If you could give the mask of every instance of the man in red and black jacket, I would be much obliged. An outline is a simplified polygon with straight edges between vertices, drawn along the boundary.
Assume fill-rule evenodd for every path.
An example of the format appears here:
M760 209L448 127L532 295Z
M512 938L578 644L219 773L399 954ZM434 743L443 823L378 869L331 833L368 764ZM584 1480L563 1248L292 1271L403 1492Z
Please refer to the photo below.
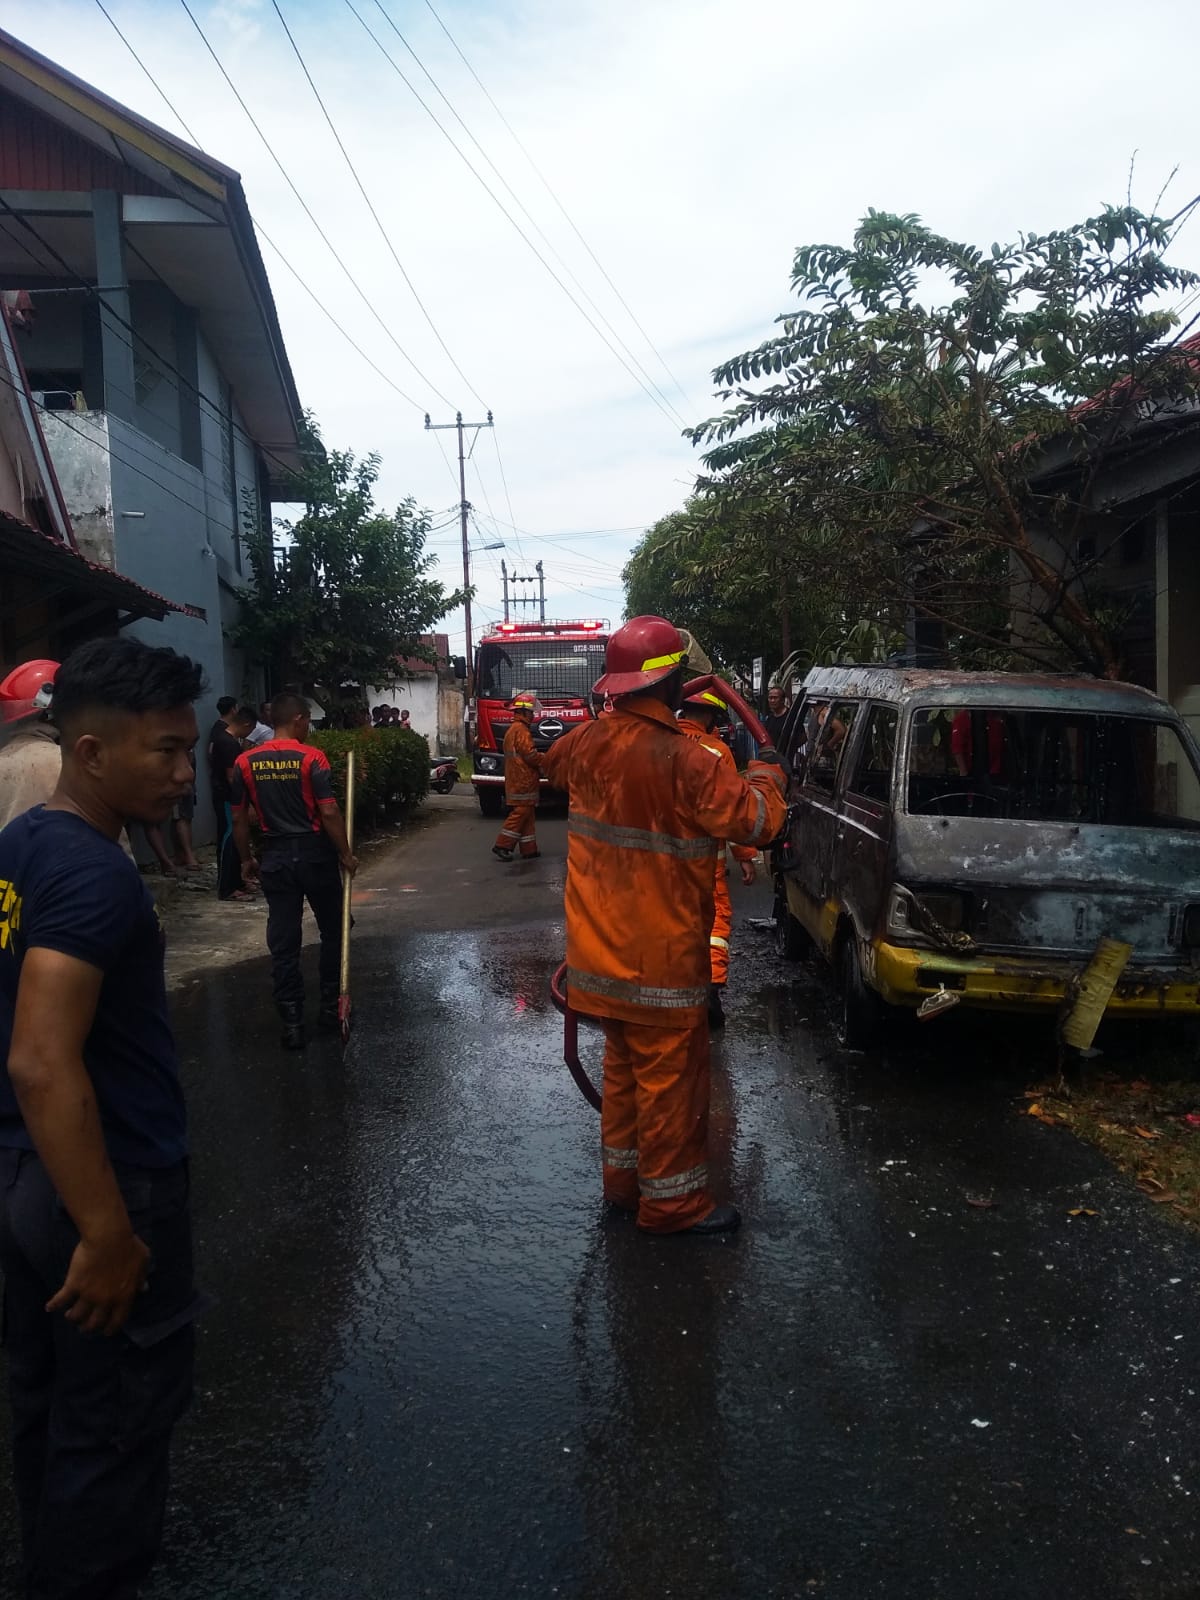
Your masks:
M284 1027L282 1042L287 1049L304 1048L304 988L300 962L304 899L312 908L320 934L320 1028L337 1031L341 926L341 869L353 876L358 864L349 847L344 821L333 794L329 761L321 751L305 743L310 729L310 709L303 697L285 692L272 701L273 738L240 754L232 781L234 838L245 881L260 880L268 905L267 943L272 959L274 996ZM262 863L251 856L250 808L257 814L262 833Z

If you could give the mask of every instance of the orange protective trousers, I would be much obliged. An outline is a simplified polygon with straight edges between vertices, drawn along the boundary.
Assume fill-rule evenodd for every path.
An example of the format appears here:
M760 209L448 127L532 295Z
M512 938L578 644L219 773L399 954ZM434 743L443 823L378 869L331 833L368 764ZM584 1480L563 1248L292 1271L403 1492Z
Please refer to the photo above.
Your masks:
M496 847L509 851L519 848L520 856L527 857L538 854L535 830L536 804L513 805L495 842Z
M715 1204L709 1189L708 1124L710 1089L709 1040L707 1022L683 1028L660 1027L602 1018L606 1042L601 1119L604 1197L621 1208L637 1211L638 1226L650 1232L667 1233L682 1230L709 1215Z
M733 916L724 851L716 863L714 882L714 919L710 935L710 959L711 981L713 985L725 985L728 979Z

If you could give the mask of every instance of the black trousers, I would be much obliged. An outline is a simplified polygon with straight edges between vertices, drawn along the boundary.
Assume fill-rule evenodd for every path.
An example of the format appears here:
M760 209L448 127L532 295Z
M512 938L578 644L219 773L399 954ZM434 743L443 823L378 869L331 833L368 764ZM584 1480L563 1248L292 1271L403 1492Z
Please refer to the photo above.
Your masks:
M304 987L300 964L303 910L306 899L314 914L320 934L320 982L323 990L337 989L340 967L342 883L338 857L323 834L267 840L260 865L261 882L268 906L267 943L271 955L274 999L280 1004L304 1001Z
M191 1402L195 1319L202 1305L194 1287L186 1163L162 1170L117 1168L117 1177L136 1232L152 1252L151 1276L125 1328L113 1338L83 1335L60 1313L48 1316L44 1305L60 1288L79 1237L39 1158L31 1152L0 1148L0 1266L4 1274L4 1314L12 1420L12 1456L28 1600L134 1600L160 1545L168 1483L168 1451L173 1426Z

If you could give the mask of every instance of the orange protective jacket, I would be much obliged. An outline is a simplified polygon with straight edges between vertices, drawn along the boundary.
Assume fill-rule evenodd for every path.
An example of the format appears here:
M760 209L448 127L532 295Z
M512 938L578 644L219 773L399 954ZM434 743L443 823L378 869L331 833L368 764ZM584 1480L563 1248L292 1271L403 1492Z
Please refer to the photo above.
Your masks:
M677 719L678 727L689 737L694 738L735 773L737 772L736 761L731 750L715 731L711 731L684 715ZM758 852L757 846L732 844L731 849L734 859L740 862L754 860Z
M721 840L763 846L781 829L786 813L783 771L775 765L752 762L746 779L683 733L669 709L655 698L619 698L613 713L581 727L547 752L541 769L553 787L567 791L570 803L566 891L568 984L572 1005L588 1014L677 1029L702 1023L709 992L709 935L714 913L714 863Z
M505 759L505 798L509 807L537 803L539 792L539 777L544 757L536 750L530 728L522 721L515 719L506 733L503 744Z

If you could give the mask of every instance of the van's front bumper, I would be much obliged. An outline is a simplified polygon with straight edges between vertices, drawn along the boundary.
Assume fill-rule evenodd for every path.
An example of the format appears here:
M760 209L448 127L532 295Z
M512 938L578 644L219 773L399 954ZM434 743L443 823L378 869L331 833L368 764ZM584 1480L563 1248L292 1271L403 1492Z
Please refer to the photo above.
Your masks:
M1062 1004L1086 965L1087 957L1012 958L995 956L958 956L935 950L910 948L875 940L869 947L867 979L887 1003L911 1008L942 987L957 994L963 1004L983 1008L1018 1011L1055 1008ZM1126 969L1106 1008L1112 1015L1166 1014L1200 1016L1200 971L1178 967L1154 968L1132 966Z

